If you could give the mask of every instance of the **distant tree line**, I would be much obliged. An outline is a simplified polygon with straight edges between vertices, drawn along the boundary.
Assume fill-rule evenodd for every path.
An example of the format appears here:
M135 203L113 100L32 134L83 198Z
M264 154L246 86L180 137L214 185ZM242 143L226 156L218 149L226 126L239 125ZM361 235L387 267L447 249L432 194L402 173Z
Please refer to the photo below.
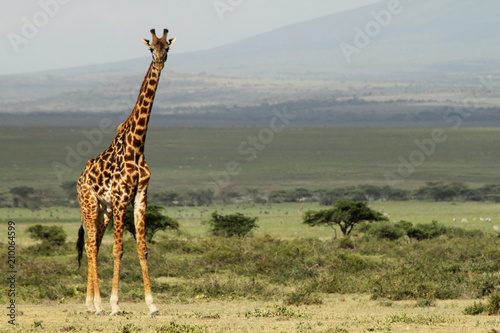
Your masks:
M149 203L164 206L188 206L192 207L209 206L215 203L239 203L246 202L258 204L271 203L317 202L325 206L331 206L340 200L360 202L381 201L400 201L417 200L438 202L443 201L479 201L500 202L500 184L490 184L477 188L472 188L463 183L455 182L432 181L412 190L398 189L388 186L366 185L348 186L329 189L320 189L312 190L304 188L298 188L291 190L276 190L266 193L254 188L246 189L246 193L241 193L230 190L222 191L216 196L212 190L194 190L185 192L167 191L149 194ZM75 182L67 182L60 185L64 195L56 195L52 190L38 190L34 188L25 186L12 187L7 193L0 193L0 207L27 208L38 211L41 207L60 206L78 206L78 202Z
M412 200L433 201L437 202L444 201L485 201L500 202L500 184L490 184L477 188L470 188L466 184L458 182L450 182L434 181L425 183L425 184L413 190L396 189L389 186L366 185L350 186L332 189L308 190L303 188L287 191L274 191L269 194L269 202L277 203L282 202L303 202L305 201L318 202L322 205L334 205L338 200L361 201L403 201Z

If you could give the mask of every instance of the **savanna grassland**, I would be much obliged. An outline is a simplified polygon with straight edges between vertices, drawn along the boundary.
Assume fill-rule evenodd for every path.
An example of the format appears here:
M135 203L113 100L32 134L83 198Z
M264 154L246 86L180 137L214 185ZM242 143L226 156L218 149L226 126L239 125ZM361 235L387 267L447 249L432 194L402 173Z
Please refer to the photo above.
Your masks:
M91 332L374 332L487 332L500 326L500 319L485 312L476 316L463 314L465 309L498 294L500 255L500 211L498 203L461 201L432 202L419 200L370 202L370 207L385 213L389 220L385 230L356 229L349 238L335 238L332 229L304 225L301 218L306 211L326 208L315 202L281 203L252 203L243 198L241 202L197 207L166 207L164 213L180 221L180 232L160 232L149 246L149 258L154 294L162 315L150 319L143 301L142 279L133 239L127 233L121 275L120 297L124 315L117 317L97 317L85 310L86 261L78 271L74 247L80 220L79 209L73 206L48 207L42 202L40 209L1 208L0 257L2 274L7 271L6 221L16 220L16 301L18 305L17 327L8 326L5 317L0 323L0 331ZM437 138L433 128L375 129L288 128L273 132L272 138L260 128L191 129L153 128L148 133L146 156L152 172L150 195L171 189L180 192L217 188L219 184L243 194L254 188L263 194L282 189L306 188L312 190L362 184L388 185L387 172L392 173L393 186L409 190L429 181L462 182L473 188L498 183L500 129L441 129ZM10 188L17 186L32 186L42 195L56 197L65 195L60 184L77 179L87 160L100 153L114 137L114 129L96 133L93 129L32 127L17 128L7 127L0 130L0 150L8 157L0 160L0 194L7 195ZM205 220L216 210L226 214L238 212L258 218L258 227L251 237L227 239L209 236ZM26 229L36 223L61 226L68 235L66 244L54 248L29 238ZM111 235L106 235L99 258L99 275L106 311L113 268ZM387 238L380 231L388 231L401 220L440 230L428 238L416 239L403 234ZM1 293L2 305L9 301L6 293ZM0 288L7 291L7 281L3 278Z
M337 187L344 185L367 184L388 185L387 172L392 186L411 189L427 181L457 181L476 186L498 182L498 167L500 160L500 130L492 128L457 129L439 128L433 139L433 128L423 128L377 129L287 128L277 131L248 128L205 129L200 128L152 128L147 132L146 157L153 174L150 184L150 193L168 190L178 190L182 191L212 189L218 184L230 185L238 192L244 192L246 188L257 188L262 191L303 187L309 189ZM40 190L60 191L61 182L77 180L87 160L96 156L105 149L116 133L115 127L102 129L30 127L21 128L5 127L0 130L0 148L5 157L0 160L1 181L0 190L4 192L15 186L28 185Z
M301 223L301 211L321 209L316 203L218 205L209 207L169 207L164 212L180 221L180 232L159 232L149 247L149 258L154 294L163 316L152 318L147 315L142 292L142 280L134 240L126 233L125 254L122 265L120 296L124 315L117 317L96 317L85 309L86 261L78 271L74 246L79 222L78 209L64 207L43 209L35 213L27 209L0 209L0 219L16 219L17 267L17 327L0 326L20 332L30 331L175 332L371 332L453 332L461 329L470 332L486 332L500 325L499 317L483 314L475 316L463 314L465 309L479 303L487 303L499 284L500 241L494 228L499 218L492 214L492 223L480 222L477 212L494 213L497 205L492 203L436 203L412 201L408 202L373 202L370 207L387 212L393 224L401 218L430 226L430 220L437 220L445 233L426 239L418 240L403 236L391 241L361 228L348 238L335 239L332 229L319 227L312 228ZM205 221L212 210L228 213L242 212L250 216L259 216L258 227L251 237L227 239L209 236ZM68 234L67 244L51 248L30 239L25 231L28 226L42 222L48 225L60 225ZM112 234L106 234L99 258L101 291L107 311L113 270L112 249ZM6 270L6 245L1 245L0 255L2 271ZM469 216L469 223L453 222L450 216ZM8 300L7 295L2 294L2 304ZM1 281L2 289L7 289L7 282Z

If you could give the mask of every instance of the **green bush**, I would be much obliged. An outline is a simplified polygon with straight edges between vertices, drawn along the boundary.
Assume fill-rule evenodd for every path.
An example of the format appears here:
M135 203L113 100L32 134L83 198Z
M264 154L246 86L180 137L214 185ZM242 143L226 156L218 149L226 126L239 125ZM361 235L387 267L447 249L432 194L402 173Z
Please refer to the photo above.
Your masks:
M59 246L64 244L66 240L67 236L63 228L58 226L43 226L38 224L29 227L26 231L30 234L30 238L44 242L52 246Z
M211 214L211 219L205 222L210 225L210 233L215 236L228 237L238 236L239 237L243 237L249 234L254 228L258 227L256 223L258 218L247 217L240 213L231 214L227 215L219 214L216 211Z
M477 315L482 314L482 313L487 311L487 306L484 304L480 302L479 303L473 302L475 303L471 306L466 307L463 312L466 315Z
M487 308L489 316L490 315L498 315L500 312L500 294L496 292L494 293L492 293L488 298L488 303Z
M355 247L355 245L352 239L348 236L347 237L343 237L339 240L338 245L339 248L346 249L354 249Z
M175 220L167 216L162 214L163 207L155 205L148 205L146 210L145 219L145 233L146 241L151 243L155 234L159 231L164 231L168 229L175 230L179 230L179 223ZM125 230L131 233L135 240L136 238L136 233L134 217L134 211L133 206L129 205L126 211L124 225Z
M418 239L416 240L431 239L445 234L450 230L444 226L445 225L440 224L436 221L432 221L432 224L420 224L410 228L407 232L407 235L411 238Z
M367 230L367 234L374 237L379 240L395 240L400 238L405 235L405 230L397 225L392 223L387 222L385 223L380 223L374 224Z
M495 236L487 234L480 236L456 236L456 231L448 228L446 236L409 242L380 240L375 237L355 237L337 241L306 238L285 239L269 236L224 238L220 237L195 238L169 237L149 246L149 264L153 291L161 301L173 300L185 302L195 298L228 299L242 297L263 300L282 300L284 304L318 304L325 293L366 293L376 298L390 301L401 300L414 300L420 306L433 305L428 300L490 297L490 307L484 312L494 312L499 299L494 294L500 282L498 267L500 260L500 243ZM18 248L18 281L23 290L19 295L20 301L51 300L71 297L84 301L86 284L86 269L77 270L77 264L74 258L74 244L68 243L57 248L58 256L53 256L54 247L49 248L51 253L23 247ZM142 278L140 266L136 256L137 246L131 238L124 241L125 254L122 260L120 297L125 301L143 300ZM107 298L111 290L113 263L112 244L105 242L101 247L99 258L99 277L103 281L102 296ZM6 244L0 244L0 271L8 271ZM411 226L407 221L393 224L402 229ZM8 282L0 280L0 289L5 289ZM0 301L7 301L7 295L0 293ZM356 246L347 246L351 242ZM366 223L371 227L377 225Z

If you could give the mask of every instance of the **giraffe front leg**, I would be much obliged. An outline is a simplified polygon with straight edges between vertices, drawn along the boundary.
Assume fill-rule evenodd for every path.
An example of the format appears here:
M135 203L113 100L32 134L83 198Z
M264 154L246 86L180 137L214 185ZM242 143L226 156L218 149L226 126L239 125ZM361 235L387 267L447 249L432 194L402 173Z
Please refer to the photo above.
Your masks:
M93 276L91 273L90 268L88 271L87 290L86 305L89 312L95 312L96 310L94 306L93 300L94 296L93 283ZM88 257L88 267L90 267L91 263L90 257Z
M122 312L118 304L119 296L118 297L119 287L119 277L120 271L121 261L123 254L123 241L124 221L124 217L125 209L121 210L117 210L117 214L114 214L114 243L113 247L114 267L113 280L111 297L110 298L110 302L112 310L111 315L118 315Z
M154 303L152 294L151 287L148 264L147 261L147 248L145 236L145 217L147 201L144 191L136 196L136 199L134 207L134 213L137 242L137 249L143 276L144 287L145 291L145 300L148 307L150 315L160 315L158 309Z

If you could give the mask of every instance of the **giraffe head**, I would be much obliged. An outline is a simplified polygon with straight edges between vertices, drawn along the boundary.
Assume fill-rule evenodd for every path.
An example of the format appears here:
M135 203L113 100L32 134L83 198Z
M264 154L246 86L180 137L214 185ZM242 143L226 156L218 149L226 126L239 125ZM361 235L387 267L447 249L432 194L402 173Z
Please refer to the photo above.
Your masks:
M162 70L164 66L164 62L166 61L169 49L174 43L176 39L174 38L167 40L168 29L163 29L163 35L160 39L156 36L155 29L151 29L152 41L143 38L142 40L146 46L150 49L153 59L153 64L158 70Z

